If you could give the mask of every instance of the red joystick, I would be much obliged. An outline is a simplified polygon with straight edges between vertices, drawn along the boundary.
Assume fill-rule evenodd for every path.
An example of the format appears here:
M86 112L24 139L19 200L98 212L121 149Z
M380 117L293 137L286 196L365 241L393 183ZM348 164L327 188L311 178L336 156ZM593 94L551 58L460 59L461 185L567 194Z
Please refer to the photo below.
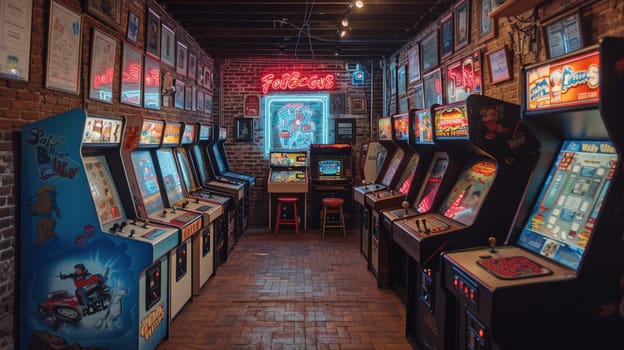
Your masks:
M161 215L162 217L166 217L167 211L165 210L163 210Z

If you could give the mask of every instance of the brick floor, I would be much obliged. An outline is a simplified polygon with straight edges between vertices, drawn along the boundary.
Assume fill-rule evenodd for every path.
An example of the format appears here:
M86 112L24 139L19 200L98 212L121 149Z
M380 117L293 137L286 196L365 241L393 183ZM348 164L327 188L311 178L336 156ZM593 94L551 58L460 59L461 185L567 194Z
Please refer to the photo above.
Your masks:
M338 230L329 231L323 239L317 230L310 230L296 237L292 230L285 229L276 236L264 229L250 228L233 249L228 260L204 286L200 295L194 298L173 321L169 338L160 344L158 350L205 349L273 349L277 350L342 349L390 349L395 350L412 349L404 335L405 308L393 291L378 289L373 276L367 269L365 259L359 249L359 231L352 230L345 239Z

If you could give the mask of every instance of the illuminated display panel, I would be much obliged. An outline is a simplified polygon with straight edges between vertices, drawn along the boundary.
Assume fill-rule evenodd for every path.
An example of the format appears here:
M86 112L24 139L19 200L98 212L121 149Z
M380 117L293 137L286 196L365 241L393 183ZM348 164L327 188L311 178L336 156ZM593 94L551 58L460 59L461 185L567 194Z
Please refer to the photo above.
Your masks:
M124 215L123 210L116 187L115 187L111 173L104 156L99 156L85 157L84 162L90 189L101 226L116 220L122 219Z
M168 200L169 204L172 205L180 201L184 200L184 194L180 177L175 160L172 149L157 149L156 154L159 164L164 187Z
M591 237L594 225L600 214L605 196L610 186L618 161L618 157L612 144L606 141L564 141L560 151L535 205L519 238L518 245L560 263L573 269L577 269L584 254L587 243Z
M464 105L459 106L441 108L435 110L434 120L435 124L435 137L439 139L467 139L469 135L468 132L468 116Z
M391 120L388 116L384 118L380 118L378 121L378 140L392 140L392 129Z
M394 129L395 137L396 140L405 141L409 140L409 115L406 113L402 114L391 116Z
M87 117L83 138L83 143L112 144L120 143L123 123L122 120L116 119L111 119L99 117Z
M390 186L390 184L397 171L404 156L404 151L399 148L394 153L392 158L387 168L381 183L386 186Z
M414 139L415 144L429 144L433 143L433 133L431 119L431 115L430 110L422 110L417 112L413 115L414 121L413 125Z
M203 153L200 146L198 145L194 145L192 149L193 154L194 158L196 161L197 165L197 169L200 179L201 183L205 184L206 183L210 180L208 176L207 167L208 166L204 158Z
M271 176L270 181L274 183L281 183L302 182L306 182L306 175L305 170L281 170L271 169Z
M328 144L329 94L307 94L305 95L277 95L264 97L265 129L265 157L269 156L269 151L308 150L311 144Z
M417 210L422 213L428 212L432 207L441 183L447 169L449 159L445 153L439 153L439 152L434 155L427 177L424 188L421 195L421 199L417 206Z
M163 136L163 144L172 145L176 145L180 143L181 131L182 125L178 123L167 123L165 126Z
M308 161L307 152L271 152L269 158L271 167L307 167Z
M472 159L466 166L442 205L439 211L445 216L466 225L471 225L475 220L496 176L497 170L496 163L490 160L476 159Z
M223 141L227 140L228 133L228 129L225 127L219 127L219 136L218 141Z
M160 188L158 182L158 178L151 154L148 150L138 150L131 153L132 162L136 178L147 214L150 215L162 211L164 207L160 192Z
M319 160L318 163L319 173L319 177L330 176L334 177L341 175L341 171L342 161L339 159L325 159L323 160Z
M412 184L412 180L419 160L419 153L413 153L410 159L408 164L402 174L398 182L399 190L402 194L407 195L410 189Z
M161 143L164 127L164 121L155 121L145 120L142 125L142 127L139 141L139 145L160 145Z
M193 171L190 159L186 149L181 148L176 150L176 155L180 169L181 176L184 184L187 190L191 191L196 189L199 187L194 176L193 175Z
M198 137L200 141L206 141L211 142L212 140L212 126L206 125L200 125L199 133Z
M185 124L182 136L182 140L181 143L184 144L191 144L195 142L195 135L196 137L195 130L195 125L191 124Z

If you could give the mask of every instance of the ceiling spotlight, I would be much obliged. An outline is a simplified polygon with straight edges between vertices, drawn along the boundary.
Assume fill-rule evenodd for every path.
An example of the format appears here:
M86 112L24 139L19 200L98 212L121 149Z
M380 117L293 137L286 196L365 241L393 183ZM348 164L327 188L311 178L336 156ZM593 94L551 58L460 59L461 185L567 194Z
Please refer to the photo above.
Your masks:
M362 8L364 6L364 2L361 0L356 0L355 2L355 6L358 8Z
M346 38L348 36L349 32L348 28L344 28L340 30L339 34L340 38Z
M341 19L341 25L344 27L348 27L350 22L349 16L348 15Z

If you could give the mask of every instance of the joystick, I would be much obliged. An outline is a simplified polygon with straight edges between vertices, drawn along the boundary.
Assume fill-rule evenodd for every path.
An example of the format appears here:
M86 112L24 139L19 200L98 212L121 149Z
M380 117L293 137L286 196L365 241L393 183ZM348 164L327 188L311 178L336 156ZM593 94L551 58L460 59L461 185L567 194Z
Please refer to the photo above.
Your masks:
M489 251L492 253L496 253L496 248L495 250L496 242L496 238L492 236L488 238L488 242L490 247Z
M410 203L407 201L402 201L401 206L404 210L405 208L405 212L406 216L408 214L408 210Z
M166 209L164 210L163 210L160 216L164 218L166 217L167 213Z

